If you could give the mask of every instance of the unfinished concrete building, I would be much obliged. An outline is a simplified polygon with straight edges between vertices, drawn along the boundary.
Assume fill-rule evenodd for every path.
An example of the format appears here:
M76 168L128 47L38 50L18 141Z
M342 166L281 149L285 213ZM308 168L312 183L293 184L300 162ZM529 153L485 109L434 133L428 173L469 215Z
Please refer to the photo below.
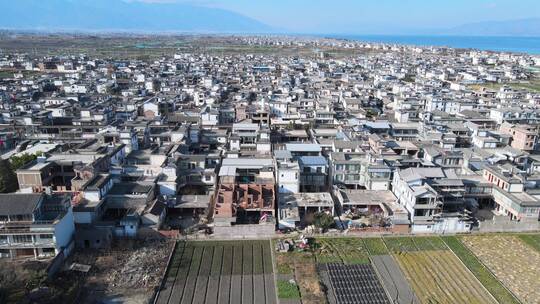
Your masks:
M275 192L274 165L272 158L259 159L251 158L224 159L220 173L220 181L214 202L213 217L215 225L224 226L243 224L255 224L272 222L274 217Z

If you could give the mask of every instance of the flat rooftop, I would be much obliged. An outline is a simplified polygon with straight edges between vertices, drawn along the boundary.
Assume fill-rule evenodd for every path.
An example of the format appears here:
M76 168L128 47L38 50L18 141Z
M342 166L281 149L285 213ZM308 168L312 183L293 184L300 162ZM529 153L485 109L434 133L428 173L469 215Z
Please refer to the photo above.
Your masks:
M394 203L397 199L391 191L387 190L357 190L345 189L341 189L337 191L339 191L344 199L343 205L347 205L350 204L375 205L383 203Z
M334 202L330 193L326 192L320 192L316 193L305 193L283 194L279 194L279 205L286 205L290 203L294 205L295 204L299 207L334 207Z

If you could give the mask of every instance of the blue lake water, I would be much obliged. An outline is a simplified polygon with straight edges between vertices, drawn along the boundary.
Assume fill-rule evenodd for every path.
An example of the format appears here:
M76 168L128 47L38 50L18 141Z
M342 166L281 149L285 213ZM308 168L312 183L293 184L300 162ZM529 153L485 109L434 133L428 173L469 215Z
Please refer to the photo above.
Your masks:
M540 37L503 37L481 36L425 36L371 35L320 35L325 37L346 39L353 40L371 42L376 42L392 44L414 45L421 46L445 46L455 48L472 49L498 51L527 53L530 54L540 54Z

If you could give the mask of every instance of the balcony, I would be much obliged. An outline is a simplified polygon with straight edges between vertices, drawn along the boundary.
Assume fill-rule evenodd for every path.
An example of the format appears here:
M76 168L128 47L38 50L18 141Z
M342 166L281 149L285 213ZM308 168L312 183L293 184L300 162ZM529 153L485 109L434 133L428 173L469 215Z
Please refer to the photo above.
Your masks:
M0 242L0 249L9 249L28 248L49 248L57 246L53 239L47 241L41 240L37 242Z
M49 234L54 233L54 225L56 221L36 221L34 222L11 222L0 225L0 235L25 234Z

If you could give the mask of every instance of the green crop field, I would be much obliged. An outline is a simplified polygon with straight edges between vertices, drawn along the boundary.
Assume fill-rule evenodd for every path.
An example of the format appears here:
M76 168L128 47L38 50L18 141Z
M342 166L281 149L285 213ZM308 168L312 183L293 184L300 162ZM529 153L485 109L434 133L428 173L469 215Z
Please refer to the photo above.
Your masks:
M369 254L365 245L362 239L354 238L337 238L335 239L320 239L316 241L319 247L315 253L318 263L333 263L356 264L369 264Z
M536 250L540 252L540 235L538 234L525 234L517 236L521 239L521 240Z
M418 250L443 250L448 249L448 248L441 238L437 237L413 237L412 240Z
M402 252L417 251L417 247L415 243L411 237L390 237L388 238L383 238L383 239L387 246L390 251L396 253Z
M454 254L448 250L429 250L427 251L418 251L402 252L394 254L394 256L413 288L421 303L497 303L471 273L466 270Z
M278 280L277 283L278 297L281 299L300 299L300 294L297 285L288 281L280 280Z
M364 243L370 255L384 255L389 254L389 252L384 242L381 238L366 238L365 240L364 238Z

